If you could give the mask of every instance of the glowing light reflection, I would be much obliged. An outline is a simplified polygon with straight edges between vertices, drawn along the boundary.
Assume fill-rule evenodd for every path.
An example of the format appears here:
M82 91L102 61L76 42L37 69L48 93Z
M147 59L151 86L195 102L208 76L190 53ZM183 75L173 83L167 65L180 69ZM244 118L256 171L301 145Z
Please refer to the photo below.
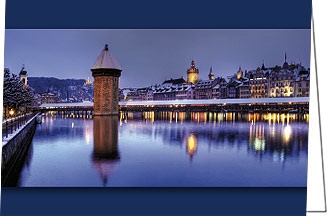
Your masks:
M195 134L190 134L188 138L187 137L186 147L190 157L190 159L192 159L194 154L195 154L197 147L197 136L196 138Z
M292 130L290 126L291 125L286 125L284 129L283 134L284 142L289 142L290 139L292 134Z

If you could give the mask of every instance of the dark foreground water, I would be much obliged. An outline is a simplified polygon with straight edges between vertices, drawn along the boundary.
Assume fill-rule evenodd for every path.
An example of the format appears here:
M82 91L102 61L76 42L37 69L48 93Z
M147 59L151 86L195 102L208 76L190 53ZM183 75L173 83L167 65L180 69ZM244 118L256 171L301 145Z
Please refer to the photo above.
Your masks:
M225 186L306 186L307 172L308 126L308 115L286 114L259 114L255 113L247 114L219 113L150 113L123 113L119 117L112 117L76 118L46 114L43 118L43 123L37 126L36 132L24 167L21 173L18 185L23 187L48 186L90 187L115 186Z

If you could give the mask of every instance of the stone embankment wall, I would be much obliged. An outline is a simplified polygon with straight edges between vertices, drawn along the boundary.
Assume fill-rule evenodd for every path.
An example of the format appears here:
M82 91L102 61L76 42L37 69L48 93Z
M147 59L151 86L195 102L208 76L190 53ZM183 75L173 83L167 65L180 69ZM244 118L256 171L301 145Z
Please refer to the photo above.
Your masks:
M31 144L32 139L34 135L37 123L37 115L35 115L26 125L9 140L6 144L2 146L2 152L1 175L1 182L2 186L16 186L18 178L19 178L19 174L23 166L26 156Z

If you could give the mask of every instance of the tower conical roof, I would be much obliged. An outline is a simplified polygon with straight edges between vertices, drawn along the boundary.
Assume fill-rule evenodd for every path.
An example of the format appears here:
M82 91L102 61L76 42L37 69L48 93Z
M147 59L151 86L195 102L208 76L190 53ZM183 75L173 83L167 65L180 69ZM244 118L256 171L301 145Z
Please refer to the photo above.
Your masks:
M96 61L92 67L91 69L116 69L122 71L122 69L120 65L116 59L115 59L113 55L109 50L108 46L106 43L105 47L100 54L96 60Z
M212 65L210 69L209 75L213 75Z

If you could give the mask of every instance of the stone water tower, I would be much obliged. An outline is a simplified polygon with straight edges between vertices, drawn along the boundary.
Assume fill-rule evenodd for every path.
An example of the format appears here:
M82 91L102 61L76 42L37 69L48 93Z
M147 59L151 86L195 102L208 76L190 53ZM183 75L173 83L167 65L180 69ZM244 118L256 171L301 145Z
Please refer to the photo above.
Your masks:
M107 43L104 48L96 60L95 64L91 67L92 75L94 78L94 116L109 115L119 115L118 98L118 88L119 78L121 74L122 69L118 62L114 57L109 50Z

